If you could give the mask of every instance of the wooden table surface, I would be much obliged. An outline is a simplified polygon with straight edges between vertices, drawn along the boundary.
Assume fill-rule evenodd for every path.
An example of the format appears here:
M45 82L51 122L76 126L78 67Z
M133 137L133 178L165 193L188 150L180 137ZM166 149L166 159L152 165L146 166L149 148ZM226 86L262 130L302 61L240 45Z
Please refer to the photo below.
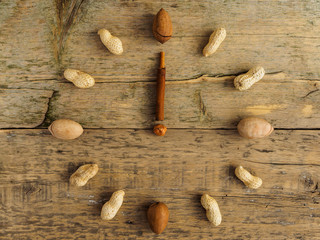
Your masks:
M181 0L63 0L49 1L27 0L2 0L0 4L0 200L0 239L314 239L320 239L320 146L320 0L189 1ZM169 128L165 137L156 137L151 130L155 120L155 84L160 50L166 53L167 80L165 103L165 125ZM275 131L270 137L258 140L246 140L237 135L236 126L240 119L249 116L261 117L273 124ZM60 118L69 118L82 124L85 129L84 134L76 140L66 141L53 138L46 128L52 121ZM159 237L150 231L146 217L146 209L155 201L165 201L171 213L167 229ZM162 45L153 38L151 29L154 16L162 6L169 12L173 25L173 38ZM257 65L263 66L268 74L248 91L240 92L233 87L233 77ZM69 185L68 178L83 163L98 163L100 172L81 189ZM125 189L126 194L123 206L112 221L101 221L100 216L101 207L117 189ZM207 221L205 212L200 203L200 195L207 192L218 201L222 215L222 224L215 228ZM96 85L89 89L79 89L62 77L65 68L80 69L91 74L96 80ZM123 41L124 53L120 56L112 55L102 44L96 32L101 28L106 28ZM247 188L234 176L234 167L241 164L263 179L263 186L255 191ZM218 27L226 27L227 37L215 54L206 58L201 54L211 32Z

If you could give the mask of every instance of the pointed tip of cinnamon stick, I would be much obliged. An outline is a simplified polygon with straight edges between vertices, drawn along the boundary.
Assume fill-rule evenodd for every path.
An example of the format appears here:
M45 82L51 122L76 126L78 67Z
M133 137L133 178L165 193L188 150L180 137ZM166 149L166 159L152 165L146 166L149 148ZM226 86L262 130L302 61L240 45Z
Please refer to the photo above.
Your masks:
M165 53L164 52L160 52L160 68L165 68Z

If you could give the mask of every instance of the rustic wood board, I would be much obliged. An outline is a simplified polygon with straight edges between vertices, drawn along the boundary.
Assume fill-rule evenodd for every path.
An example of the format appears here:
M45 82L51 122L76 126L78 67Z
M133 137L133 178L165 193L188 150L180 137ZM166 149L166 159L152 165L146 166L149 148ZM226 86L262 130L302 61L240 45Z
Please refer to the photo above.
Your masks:
M319 79L320 74L319 69L320 6L319 1L300 0L286 1L187 1L183 0L173 1L157 1L141 0L137 1L71 0L42 1L32 0L23 1L17 0L1 1L0 68L0 76L6 77L2 84L20 81L31 81L45 79L55 79L67 67L78 68L99 76L99 81L107 81L124 78L149 80L154 78L155 69L159 51L165 50L167 57L168 79L188 79L201 74L219 74L228 75L246 71L255 64L262 64L268 73L284 71L290 79ZM174 31L173 38L163 46L153 38L151 30L153 17L162 6L171 14ZM108 52L100 41L97 31L104 26L122 39L125 51L122 56L114 56ZM214 56L204 58L201 52L206 43L211 32L219 26L225 26L228 36Z
M45 114L48 110L48 106L49 100L52 97L53 91L47 90L21 89L0 89L1 98L0 99L0 107L1 111L0 120L0 128L29 128L36 127L42 124L45 119Z
M246 239L250 238L269 239L315 239L320 237L319 225L320 193L318 188L320 165L313 160L320 157L319 147L320 133L316 131L297 130L293 131L278 130L267 139L250 141L240 137L235 130L170 130L164 138L157 137L148 130L124 130L88 130L76 141L66 141L55 139L45 130L6 130L0 132L0 137L3 147L2 153L6 156L6 161L2 161L0 180L3 184L0 189L3 214L2 219L3 237L18 239L28 237L43 239L76 239L80 238L95 239L141 239L152 238L156 236L149 230L146 220L146 208L154 201L165 201L171 212L168 228L158 239L174 239L178 238L199 239ZM113 191L119 189L125 189L126 193L124 204L114 221L103 222L99 215L103 203L107 201ZM98 174L83 188L70 187L67 180L77 167L85 163L97 163L100 167ZM205 192L212 194L220 204L223 220L221 226L213 228L206 219L205 213L200 204L200 196ZM257 190L248 190L234 175L234 167L240 163L264 179L263 186Z
M237 91L233 85L234 76L224 77L212 77L204 76L194 79L182 81L170 81L166 83L165 112L165 123L168 128L235 128L237 124L242 118L251 116L262 117L271 122L275 128L320 128L320 101L319 81L297 80L284 80L284 74L280 74L268 74L260 83L255 85L249 90L245 92ZM75 120L87 128L150 128L154 125L155 115L155 108L156 82L148 82L101 83L89 89L78 89L71 83L63 83L57 80L51 83L54 92L46 90L11 89L6 91L19 93L21 97L12 94L4 97L3 103L10 107L11 118L8 114L0 117L2 121L0 124L1 128L48 126L54 119L67 118ZM37 111L38 115L30 121L25 114L20 114L30 110L25 107L30 103ZM40 97L34 97L36 93L47 92L47 99ZM25 104L13 104L15 101L23 101ZM42 84L38 83L37 88L41 88ZM30 118L34 112L29 112ZM6 100L10 96L10 101Z
M251 116L263 117L272 123L275 128L320 128L320 101L319 81L308 81L282 80L283 74L273 74L265 77L261 83L256 85L246 92L237 91L233 85L233 77L212 78L206 76L191 80L166 82L165 109L165 125L170 128L235 128L238 122L243 118ZM152 82L138 82L134 83L115 83L101 84L87 90L76 89L72 84L62 85L59 92L51 99L49 108L46 117L46 126L54 119L67 117L79 122L88 128L149 128L154 125L155 115L155 106L156 84Z
M284 1L268 0L233 1L135 0L63 0L47 1L25 0L0 1L0 190L0 239L319 239L320 208L319 175L320 106L319 101L320 57L320 2L305 0ZM161 50L166 52L167 79L165 105L165 124L170 128L164 138L153 135L151 129L154 123L155 99L155 75ZM243 139L234 131L238 120L248 116L262 117L270 121L276 130L268 139L250 141ZM57 118L69 118L77 121L85 127L84 135L73 141L63 141L53 138L45 128ZM169 207L171 215L168 227L162 235L157 236L150 231L146 218L147 207L154 201L164 201ZM171 15L174 31L174 37L163 46L154 40L151 31L153 16L163 6ZM233 77L258 64L263 66L268 74L247 92L237 92L232 85ZM78 189L69 186L68 178L79 165L93 162L98 163L101 171L85 187ZM103 222L99 217L102 205L117 189L126 189L125 203L113 221ZM221 209L223 221L219 227L211 227L198 200L205 191L216 197ZM93 75L97 83L92 89L78 89L61 77L65 67L78 68ZM111 55L101 43L97 31L104 26L123 41L125 51L122 56ZM234 167L241 163L265 181L259 190L248 190L234 175ZM227 38L213 56L206 58L200 54L211 32L220 25L227 29Z

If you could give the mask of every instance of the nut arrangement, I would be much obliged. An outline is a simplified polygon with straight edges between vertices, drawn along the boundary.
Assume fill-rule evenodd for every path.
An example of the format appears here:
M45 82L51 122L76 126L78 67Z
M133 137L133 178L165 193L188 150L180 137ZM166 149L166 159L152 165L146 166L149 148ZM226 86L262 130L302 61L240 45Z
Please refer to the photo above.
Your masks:
M79 137L83 132L83 130L82 126L78 123L72 120L66 119L60 119L53 122L52 122L48 129L53 136L60 139L69 140L75 139Z
M147 212L147 216L150 227L153 232L157 234L161 234L165 229L167 225L169 218L169 210L165 203L159 202L155 203L153 203L149 208Z
M246 73L238 76L234 79L234 84L235 88L239 90L239 91L243 91L248 89L254 84L262 79L265 74L265 71L263 67L258 66L251 69Z
M108 30L104 29L100 29L98 32L98 35L100 35L100 38L102 42L107 48L110 52L116 55L121 55L123 52L123 48L121 40L117 37L111 35L111 34Z
M208 43L203 50L203 54L206 58L207 57L211 55L216 52L216 51L219 47L225 38L226 36L226 31L224 28L220 28L216 30L211 34L211 35Z
M259 118L249 117L241 120L237 126L238 131L240 136L249 139L257 139L269 136L274 130L271 124L265 120ZM73 120L65 119L59 119L52 122L48 129L55 138L66 140L76 139L82 135L83 129L81 125ZM160 234L166 229L169 219L169 208L164 202L156 202L150 206L146 214L151 229L155 234ZM168 12L161 8L154 18L152 30L154 38L162 44L168 41L172 36L172 23ZM165 78L166 74L165 61L165 55L163 51L160 54L160 65L157 74L157 90L156 113L156 121L164 121ZM234 86L237 90L242 91L247 90L263 78L265 71L262 67L258 66L251 69L246 73L238 76L234 78ZM101 220L111 221L119 211L124 201L125 190L118 190L112 194L110 200L103 205L101 212ZM83 186L98 173L99 168L97 164L85 164L77 169L70 177L69 181L71 185L79 187ZM219 226L222 221L222 216L217 201L212 197L206 193L201 196L201 204L205 210L208 220L214 226ZM95 82L94 78L87 73L74 69L66 69L64 72L64 77L78 88L88 88L94 86ZM101 41L112 54L119 55L123 54L123 48L121 40L117 37L112 35L107 29L101 29L97 32L100 37ZM226 37L226 30L223 28L217 28L210 36L208 44L203 48L203 55L207 57L215 53ZM235 174L248 188L257 189L262 186L262 179L253 175L242 166L238 166L235 170ZM153 131L155 135L162 136L166 135L167 127L159 123L154 126Z
M254 176L248 171L241 166L238 166L235 170L235 174L246 186L250 188L255 189L259 188L262 184L262 179L256 176Z
M123 190L119 190L115 192L114 192L111 197L109 201L104 204L101 211L101 216L102 220L112 220L116 215L122 205L125 193Z
M98 170L99 169L97 164L85 164L78 168L76 172L72 174L69 181L71 185L74 185L80 187L86 185L87 182L97 174Z
M172 28L172 24L171 19L168 13L162 7L157 14L154 19L152 31L155 38L157 40L162 44L166 42L172 37L172 33L173 29Z
M203 207L206 211L206 215L209 221L215 226L217 226L221 224L222 218L218 204L216 200L212 197L207 194L203 194L201 198L201 203Z
M64 72L64 77L69 81L79 88L88 88L94 86L95 82L94 78L89 75L89 74L82 72L78 70L72 69L66 69Z
M252 117L243 119L238 123L237 128L240 135L245 138L250 139L257 139L266 137L270 135L273 131L274 130L270 123L263 119Z

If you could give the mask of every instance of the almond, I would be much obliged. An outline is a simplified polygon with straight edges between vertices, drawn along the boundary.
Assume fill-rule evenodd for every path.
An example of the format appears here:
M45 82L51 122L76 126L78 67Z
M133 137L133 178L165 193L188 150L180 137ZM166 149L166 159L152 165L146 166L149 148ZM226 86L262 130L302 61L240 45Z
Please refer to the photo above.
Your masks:
M255 139L262 138L268 136L272 133L274 129L271 125L270 123L263 119L253 117L249 117L249 118L242 119L239 123L237 127L239 133L242 137L250 139Z
M153 26L153 34L156 40L157 40L162 44L169 40L172 36L172 24L171 19L168 13L162 7L157 14L154 19Z
M83 129L81 125L78 123L72 120L66 119L58 119L51 123L51 124L48 129L53 136L57 138L62 139L68 140L77 138L78 137L83 133Z
M147 216L151 230L157 234L158 234L162 233L165 229L167 225L169 217L169 212L168 208L165 204L161 202L156 202L158 203L153 203L149 208L147 214Z

